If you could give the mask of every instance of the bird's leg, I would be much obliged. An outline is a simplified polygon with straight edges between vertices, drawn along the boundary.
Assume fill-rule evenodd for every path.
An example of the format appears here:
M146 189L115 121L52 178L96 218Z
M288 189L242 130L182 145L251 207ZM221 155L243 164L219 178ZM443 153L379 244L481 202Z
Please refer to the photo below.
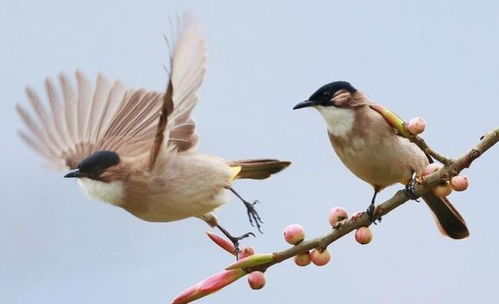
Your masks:
M240 236L235 237L230 234L227 230L218 224L215 226L233 243L236 251L235 253L236 257L236 259L238 258L239 248L239 241L250 236L256 237L255 236L251 231Z
M375 189L374 194L372 198L371 202L366 212L369 217L370 221L375 224L378 224L376 223L375 212L375 200L379 190ZM381 218L379 218L378 221L381 222Z
M244 199L231 187L230 186L230 191L236 195L244 204L247 210L247 213L251 226L256 226L259 232L262 233L261 226L260 224L264 224L254 206L260 201L256 200L252 203L249 202Z
M415 187L417 182L416 173L414 170L411 175L411 178L405 187L405 192L408 198L415 201L419 202L418 197L414 192L415 191Z

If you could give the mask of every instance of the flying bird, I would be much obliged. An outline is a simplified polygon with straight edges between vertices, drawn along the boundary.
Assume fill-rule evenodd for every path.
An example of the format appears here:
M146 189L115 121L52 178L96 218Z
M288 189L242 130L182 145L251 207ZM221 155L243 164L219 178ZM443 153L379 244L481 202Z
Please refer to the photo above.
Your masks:
M372 186L375 191L367 212L373 220L374 204L377 193L388 186L398 183L409 185L414 181L414 177L420 176L424 168L428 165L430 160L422 150L407 139L398 135L381 114L371 108L372 103L368 98L349 83L344 81L337 81L322 86L305 101L296 105L293 109L312 107L317 109L326 122L328 135L333 148L345 166L355 175ZM433 213L438 227L443 234L455 239L465 238L470 234L463 218L446 197L439 197L432 193L425 193L422 197Z
M124 209L142 220L154 222L170 222L192 217L197 217L218 228L237 245L239 240L253 233L248 233L235 238L218 223L213 211L228 201L232 192L245 203L250 223L260 228L261 220L252 203L242 199L232 186L236 179L264 179L286 168L291 162L269 159L243 160L232 161L197 151L198 137L191 113L198 100L197 93L205 75L206 53L205 41L198 21L188 14L178 19L175 39L166 39L170 50L167 88L164 93L142 89L128 89L119 81L110 82L99 73L93 85L80 71L76 71L76 91L69 76L61 74L57 83L49 79L45 81L48 107L32 89L27 88L27 94L34 116L18 103L16 110L28 130L19 132L22 139L45 159L46 163L53 168L71 170L64 177L77 179L84 192L91 197Z

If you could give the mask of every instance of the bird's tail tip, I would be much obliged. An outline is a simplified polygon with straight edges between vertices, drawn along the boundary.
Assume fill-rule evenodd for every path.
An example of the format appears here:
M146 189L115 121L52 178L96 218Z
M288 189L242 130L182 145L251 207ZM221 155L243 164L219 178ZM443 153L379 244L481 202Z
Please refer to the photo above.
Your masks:
M453 239L463 239L468 238L470 234L468 228L464 219L457 210L451 203L448 199L439 197L431 193L427 193L422 197L428 205L432 211L436 222L437 226L442 234L449 237Z
M280 172L290 165L291 165L291 161L282 161L275 159L257 159L253 160L239 160L230 162L231 167L235 167L239 166L241 168L235 179L265 179L276 173Z

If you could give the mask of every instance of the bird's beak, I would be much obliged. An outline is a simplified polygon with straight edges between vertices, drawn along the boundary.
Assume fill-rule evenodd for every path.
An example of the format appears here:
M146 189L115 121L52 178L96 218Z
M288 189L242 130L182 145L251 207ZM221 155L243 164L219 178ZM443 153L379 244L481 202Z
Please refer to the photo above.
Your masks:
M293 110L309 107L317 105L314 101L309 100L305 100L307 101L304 101L300 103L299 103L293 107Z
M65 178L77 178L81 176L79 169L74 169L76 170L73 170L68 173L63 177Z

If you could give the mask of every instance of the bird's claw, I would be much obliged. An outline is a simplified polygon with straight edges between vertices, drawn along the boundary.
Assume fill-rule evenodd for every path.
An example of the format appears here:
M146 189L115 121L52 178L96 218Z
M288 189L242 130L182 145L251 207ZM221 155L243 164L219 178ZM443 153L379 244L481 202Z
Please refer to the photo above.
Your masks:
M263 224L263 222L259 215L254 206L260 202L256 200L252 203L250 203L246 201L242 201L247 209L247 213L251 226L256 226L259 232L263 234L262 230L261 229L261 224Z
M405 191L406 195L409 199L414 200L417 202L419 202L418 198L420 197L415 194L415 189L417 181L416 175L414 171L409 182L405 187Z
M368 214L369 219L373 224L377 225L377 221L376 223L377 220L379 224L382 220L381 218L376 218L375 213L376 213L376 209L374 204L370 204L367 210L366 211L367 216Z
M238 255L240 251L239 246L239 241L248 237L251 236L255 237L255 234L251 232L248 232L244 234L236 237L230 235L226 235L233 244L235 248L235 251L236 259L238 259Z
M236 259L238 259L238 253L240 252L239 245L239 241L248 237L251 236L255 237L255 234L251 232L248 232L242 235L236 237L231 234L224 228L220 225L217 225L218 229L231 241L234 246Z

